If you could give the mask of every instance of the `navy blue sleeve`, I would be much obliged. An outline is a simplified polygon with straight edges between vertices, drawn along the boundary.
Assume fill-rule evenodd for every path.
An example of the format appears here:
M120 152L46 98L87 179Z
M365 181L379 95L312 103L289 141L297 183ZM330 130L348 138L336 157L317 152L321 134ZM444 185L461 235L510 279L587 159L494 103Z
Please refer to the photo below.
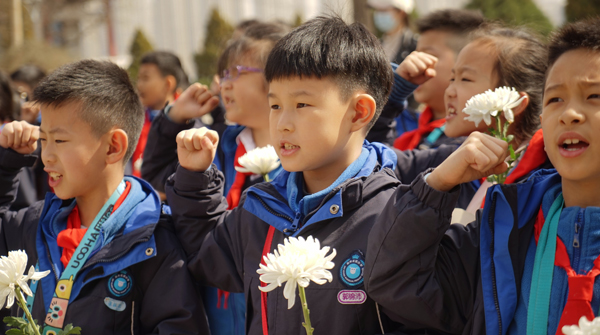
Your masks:
M435 329L445 333L460 334L471 317L479 281L479 226L478 221L467 226L450 224L451 215L459 196L459 187L455 188L449 192L440 192L428 186L424 179L425 171L409 185L401 185L394 193L378 218L369 235L366 257L365 286L370 297L380 304L386 315L408 327L416 329L422 328Z
M179 132L193 127L193 123L187 124L188 123L180 124L172 122L162 111L152 122L143 156L143 163L141 169L141 174L142 178L150 183L157 191L164 192L167 178L174 173L178 163L176 137Z
M37 220L33 220L29 219L33 213L28 212L28 208L24 208L17 211L10 210L11 205L14 203L19 185L19 173L23 167L29 167L33 165L38 157L31 155L22 155L10 149L0 148L0 255L7 255L9 250L25 249L26 240L25 236L35 236L35 227L37 227Z
M394 83L392 88L392 92L390 94L389 100L396 104L402 104L406 107L406 101L408 98L418 86L418 85L413 84L403 78L395 72L398 66L396 63L390 63L394 71Z
M243 237L238 226L243 222L241 206L228 211L227 201L223 195L223 188L224 178L222 173L214 166L205 172L193 172L179 166L175 174L169 177L166 186L167 199L171 207L177 236L187 254L189 263L188 268L194 277L203 284L219 288L231 292L243 292L243 278L242 261L244 257L243 252Z

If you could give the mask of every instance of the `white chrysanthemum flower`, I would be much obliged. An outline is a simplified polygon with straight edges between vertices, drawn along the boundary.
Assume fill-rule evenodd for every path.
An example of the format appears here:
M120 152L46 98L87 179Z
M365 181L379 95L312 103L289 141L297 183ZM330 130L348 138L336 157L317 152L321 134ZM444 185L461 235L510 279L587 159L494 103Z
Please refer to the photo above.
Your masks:
M596 317L593 321L589 321L585 316L582 316L579 321L579 325L565 326L562 328L562 332L566 335L600 335L600 317Z
M304 287L308 286L311 280L320 285L325 284L327 281L332 282L332 275L330 271L334 266L332 260L336 255L335 249L328 255L330 247L326 246L321 249L319 241L311 236L306 239L290 237L284 240L284 244L279 244L276 250L264 257L266 265L260 263L260 269L256 270L260 275L260 280L268 285L264 287L259 287L260 291L269 292L285 283L284 292L284 296L288 301L288 309L292 308L295 302L295 293L297 285Z
M238 161L241 167L236 166L235 169L240 172L244 173L248 173L248 172L261 175L266 175L278 167L279 167L280 163L279 159L273 146L269 145L265 147L256 148L248 152L239 158Z
M26 268L28 256L22 249L17 251L10 251L8 256L2 256L0 259L0 306L4 305L5 300L7 302L6 307L10 308L13 304L16 296L15 289L18 285L24 293L30 296L33 294L27 283L30 279L39 280L49 274L51 271L35 272L35 268L31 266L27 274L24 274Z
M493 91L489 90L483 93L474 96L468 100L464 109L463 112L468 115L465 119L466 120L474 122L477 127L481 121L485 121L486 125L490 126L492 122L491 118L497 116L499 111L502 111L505 118L509 123L514 122L514 114L512 109L520 105L525 98L525 96L521 97L517 91L513 88L501 87Z
M514 122L514 114L512 109L520 105L525 98L525 96L521 96L514 88L502 87L496 89L495 92L498 97L499 102L499 106L503 112L505 119L510 123Z

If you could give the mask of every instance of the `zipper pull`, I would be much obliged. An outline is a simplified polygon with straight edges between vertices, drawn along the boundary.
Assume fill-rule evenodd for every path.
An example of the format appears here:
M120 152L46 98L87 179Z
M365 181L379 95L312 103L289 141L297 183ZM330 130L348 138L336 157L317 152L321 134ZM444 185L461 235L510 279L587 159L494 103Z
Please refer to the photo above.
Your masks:
M575 233L573 243L573 247L578 248L580 247L579 236L580 226L579 224L575 224Z

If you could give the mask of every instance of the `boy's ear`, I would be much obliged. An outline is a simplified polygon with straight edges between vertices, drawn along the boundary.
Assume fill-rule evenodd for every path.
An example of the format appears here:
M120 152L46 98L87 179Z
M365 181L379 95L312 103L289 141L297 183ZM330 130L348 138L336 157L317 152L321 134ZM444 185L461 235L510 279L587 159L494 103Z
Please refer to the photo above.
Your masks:
M519 92L520 97L526 96L525 97L521 103L521 104L514 108L513 107L513 112L515 116L520 114L525 110L529 103L529 97L527 93L525 92Z
M107 155L106 159L108 164L120 163L123 159L126 153L128 146L128 138L126 133L121 129L117 128L115 129L111 129L108 134L108 146Z
M168 75L165 77L168 90L169 93L175 93L177 88L177 82L176 78L172 75Z
M376 111L376 103L374 99L371 95L364 93L360 93L355 96L352 100L351 107L354 111L352 122L351 131L354 132L367 127L375 115Z

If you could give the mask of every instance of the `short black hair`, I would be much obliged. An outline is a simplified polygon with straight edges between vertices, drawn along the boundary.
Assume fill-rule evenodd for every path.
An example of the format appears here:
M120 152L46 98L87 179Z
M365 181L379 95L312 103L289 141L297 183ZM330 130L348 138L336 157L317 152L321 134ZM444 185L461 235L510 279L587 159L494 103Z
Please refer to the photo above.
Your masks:
M14 98L14 93L11 87L11 84L7 75L2 71L0 71L0 122L5 122L12 121L14 118L15 103Z
M567 24L555 32L551 37L548 49L548 69L552 66L561 55L569 51L577 49L586 49L592 51L600 51L600 17L598 17L589 19Z
M219 58L218 63L218 74L222 75L223 71L233 65L232 63L246 56L252 57L261 67L265 66L269 54L274 45L278 41L290 31L290 27L279 23L270 23L253 20L253 23L246 28L241 36L231 42L225 49Z
M390 93L393 81L393 72L378 39L372 34L360 23L346 24L340 17L327 17L321 16L306 22L281 39L272 50L268 58L265 70L265 76L269 83L276 80L294 77L307 78L330 78L339 86L342 100L346 101L352 93L359 89L363 90L373 97L376 103L376 113L367 130L371 128L381 113Z
M469 42L469 34L482 26L486 20L481 11L461 9L446 9L435 11L417 20L416 24L418 32L422 34L428 31L437 31L446 32L455 36L447 41L447 46L454 50L457 54Z
M33 90L38 84L46 75L45 71L36 65L28 64L29 65L24 65L18 68L18 69L11 73L10 77L12 81L17 81L25 83Z
M121 129L128 135L128 147L124 159L124 163L129 160L136 146L143 126L145 115L144 110L126 71L115 64L107 61L83 60L60 67L39 83L34 92L35 101L41 104L43 109L46 105L55 108L71 103L80 104L78 113L82 120L90 125L93 133L99 137L103 135L115 126Z
M165 77L171 74L176 80L176 87L186 86L183 80L187 81L187 75L183 69L180 59L174 54L170 52L166 51L153 51L143 55L141 59L140 64L153 64L157 66L162 76Z

